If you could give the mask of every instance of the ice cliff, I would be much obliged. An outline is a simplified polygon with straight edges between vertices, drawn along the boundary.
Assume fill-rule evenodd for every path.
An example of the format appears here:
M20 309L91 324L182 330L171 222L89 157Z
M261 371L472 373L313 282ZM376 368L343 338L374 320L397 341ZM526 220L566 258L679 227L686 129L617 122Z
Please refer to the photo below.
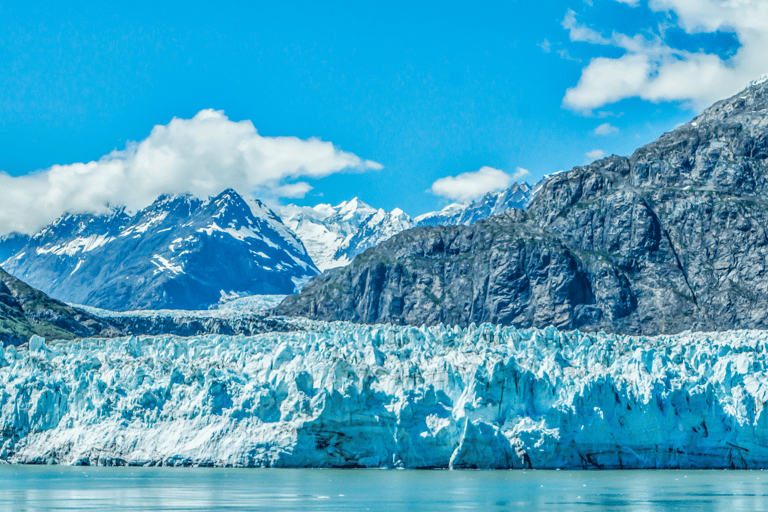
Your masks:
M0 458L19 463L261 466L455 468L760 468L768 465L768 333L755 331L639 337L480 325L466 328L371 326L296 320L303 332L261 334L253 337L212 335L184 338L170 336L97 339L47 344L38 336L21 348L7 346L0 354Z

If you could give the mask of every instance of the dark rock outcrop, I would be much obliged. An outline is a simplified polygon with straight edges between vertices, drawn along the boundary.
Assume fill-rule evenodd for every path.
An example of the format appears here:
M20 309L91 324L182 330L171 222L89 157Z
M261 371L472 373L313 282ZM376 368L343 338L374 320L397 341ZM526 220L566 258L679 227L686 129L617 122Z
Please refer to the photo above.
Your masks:
M49 340L56 339L68 339L97 335L109 337L121 334L118 330L107 321L53 299L10 275L0 268L0 346L9 345L19 345L27 342L32 335L39 335Z
M166 316L162 315L144 316L127 314L116 316L111 316L107 319L111 325L123 332L138 336L143 335L155 336L159 335L194 336L209 334L236 335L253 336L258 334L280 332L294 332L306 329L301 324L290 319L274 317L259 313L234 316L229 318L210 316Z
M691 121L635 152L630 158L613 156L553 177L546 183L525 212L513 210L470 226L423 228L406 231L357 257L350 266L319 275L297 296L288 297L277 309L277 313L322 319L419 324L491 322L524 327L554 325L561 328L649 334L679 332L685 330L768 328L768 82L754 83L735 97L719 102Z

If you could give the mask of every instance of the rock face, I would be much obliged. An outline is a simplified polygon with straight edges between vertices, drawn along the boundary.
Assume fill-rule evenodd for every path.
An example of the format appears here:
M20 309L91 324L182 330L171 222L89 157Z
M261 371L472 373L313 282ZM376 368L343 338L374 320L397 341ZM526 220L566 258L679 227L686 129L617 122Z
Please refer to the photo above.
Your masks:
M41 292L36 290L0 269L0 346L11 345L20 345L27 342L31 337L36 335L50 340L63 339L67 340L85 336L113 336L122 332L107 321L52 299Z
M768 334L756 331L681 335L650 338L491 326L464 329L350 325L296 320L306 331L255 336L137 337L30 345L30 349L0 349L0 459L10 462L103 465L197 465L212 466L470 468L764 468L768 462L768 378L765 371Z
M233 190L228 190L206 201L189 196L162 196L155 203L132 216L120 208L106 215L79 214L65 216L32 237L19 249L19 237L6 237L0 244L0 251L12 245L15 252L3 264L7 271L56 298L68 302L115 310L146 309L204 309L226 297L241 295L292 293L318 272L300 241L285 227L274 213L258 201L247 202Z
M554 325L561 328L630 333L672 333L687 330L768 328L768 82L755 82L735 97L719 102L688 123L635 152L630 158L614 156L556 175L546 182L525 212L517 210L464 227L424 228L407 231L356 258L350 266L319 276L297 296L287 298L277 309L280 314L307 316L311 318L420 324L491 322L524 327Z

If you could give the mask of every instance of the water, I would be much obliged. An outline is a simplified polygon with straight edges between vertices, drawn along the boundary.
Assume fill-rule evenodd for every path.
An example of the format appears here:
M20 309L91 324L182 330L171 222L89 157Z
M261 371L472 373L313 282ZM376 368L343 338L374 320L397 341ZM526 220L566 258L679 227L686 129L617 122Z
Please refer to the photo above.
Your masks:
M348 510L416 511L445 510L572 510L576 511L599 510L626 511L655 510L718 510L739 511L768 510L768 472L754 471L431 471L239 469L34 467L0 466L0 510L9 512L98 510L143 511Z

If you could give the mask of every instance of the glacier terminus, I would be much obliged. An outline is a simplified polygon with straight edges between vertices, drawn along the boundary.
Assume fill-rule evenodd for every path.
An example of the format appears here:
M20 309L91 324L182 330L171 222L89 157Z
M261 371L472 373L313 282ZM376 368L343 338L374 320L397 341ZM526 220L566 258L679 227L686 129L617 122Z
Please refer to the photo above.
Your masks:
M0 458L16 463L257 467L493 468L759 468L768 463L768 376L765 364L768 333L752 330L645 337L486 325L465 327L372 326L292 319L295 331L251 336L136 336L47 343L37 335L24 347L7 346L0 353Z

